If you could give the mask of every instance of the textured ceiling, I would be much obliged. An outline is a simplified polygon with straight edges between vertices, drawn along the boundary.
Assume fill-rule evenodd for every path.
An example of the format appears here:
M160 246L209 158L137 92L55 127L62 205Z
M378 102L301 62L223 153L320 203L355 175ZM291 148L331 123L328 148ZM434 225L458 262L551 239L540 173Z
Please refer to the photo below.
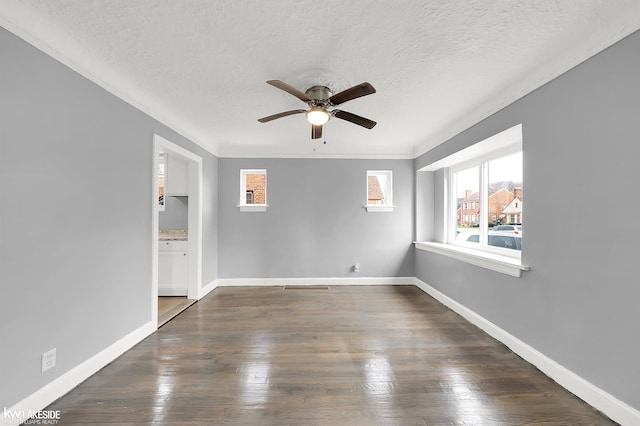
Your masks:
M640 0L433 0L413 1L363 0L341 1L278 0L269 2L261 0L1 0L0 11L1 25L214 153L223 156L282 156L415 157L491 114L620 39L640 28ZM311 141L309 125L302 114L262 124L256 118L306 106L300 100L264 83L271 79L280 79L303 91L317 83L338 91L368 80L378 93L342 104L339 108L379 122L372 131L334 118L325 126L323 139Z

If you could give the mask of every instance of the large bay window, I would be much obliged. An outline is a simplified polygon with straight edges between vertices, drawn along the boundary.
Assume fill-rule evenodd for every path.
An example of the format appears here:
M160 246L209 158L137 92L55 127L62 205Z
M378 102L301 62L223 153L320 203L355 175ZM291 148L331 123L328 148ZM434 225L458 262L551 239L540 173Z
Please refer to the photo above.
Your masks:
M523 247L523 203L524 185L523 176L522 126L518 125L430 164L419 170L417 178L418 202L416 211L418 238L424 238L415 242L418 249L435 252L490 269L518 277L527 267L521 264L521 255ZM421 193L431 194L432 198L421 196ZM419 222L421 217L427 218L424 223Z

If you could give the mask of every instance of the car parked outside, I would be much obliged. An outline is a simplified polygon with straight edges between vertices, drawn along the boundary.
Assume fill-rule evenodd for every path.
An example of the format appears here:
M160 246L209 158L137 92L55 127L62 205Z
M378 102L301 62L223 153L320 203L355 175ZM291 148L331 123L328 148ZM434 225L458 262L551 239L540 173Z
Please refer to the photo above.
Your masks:
M522 226L520 225L498 225L492 228L493 231L508 232L510 232L516 235L522 235Z
M488 236L488 245L503 248L517 250L521 250L521 243L522 237L519 235L513 235L510 231L504 232L490 232ZM470 235L467 240L469 242L473 242L478 243L480 235Z

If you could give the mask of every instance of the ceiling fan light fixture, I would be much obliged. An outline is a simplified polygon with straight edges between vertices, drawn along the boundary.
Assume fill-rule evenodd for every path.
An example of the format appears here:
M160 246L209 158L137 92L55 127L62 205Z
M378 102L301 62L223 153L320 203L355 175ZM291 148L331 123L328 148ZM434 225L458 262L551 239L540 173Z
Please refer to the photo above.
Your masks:
M330 113L323 108L319 107L313 107L305 113L308 121L313 125L323 125L329 121L330 117Z
M260 123L266 123L276 119L296 114L305 113L308 122L312 124L312 139L318 139L322 137L322 132L323 126L333 117L361 126L367 129L371 129L376 126L376 122L349 112L337 109L328 110L328 109L351 100L376 93L375 89L370 83L365 82L335 94L326 86L313 86L304 93L293 87L279 80L270 80L266 83L294 96L309 106L309 110L299 109L286 111L257 119Z

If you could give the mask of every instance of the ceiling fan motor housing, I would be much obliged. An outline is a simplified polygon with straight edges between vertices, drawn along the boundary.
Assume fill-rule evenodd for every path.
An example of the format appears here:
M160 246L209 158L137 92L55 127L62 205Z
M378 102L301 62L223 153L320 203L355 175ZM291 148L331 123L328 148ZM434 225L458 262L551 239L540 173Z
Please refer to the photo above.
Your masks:
M306 90L305 94L313 100L322 100L320 101L328 100L333 94L331 90L327 87L323 86L313 86Z

